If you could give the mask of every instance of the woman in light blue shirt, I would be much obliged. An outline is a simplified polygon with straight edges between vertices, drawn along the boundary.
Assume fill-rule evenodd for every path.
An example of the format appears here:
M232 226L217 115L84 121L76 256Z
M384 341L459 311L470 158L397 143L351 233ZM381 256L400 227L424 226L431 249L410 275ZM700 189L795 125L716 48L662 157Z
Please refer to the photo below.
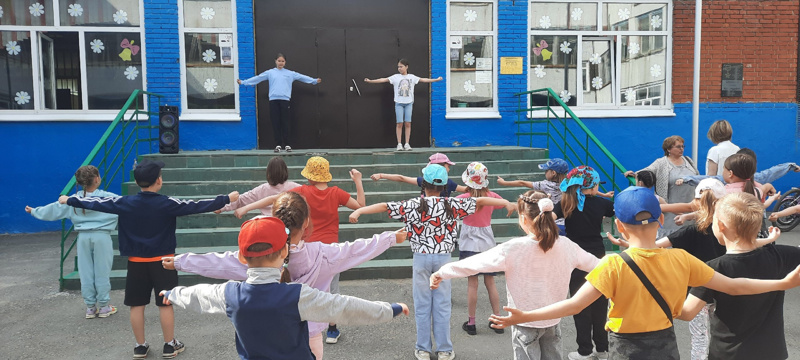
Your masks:
M276 145L275 152L280 152L282 147L289 153L293 149L288 145L289 135L290 101L293 81L299 81L315 85L321 82L320 78L314 79L308 76L286 69L285 70L286 59L283 54L278 53L275 60L276 67L266 71L256 76L245 80L237 79L238 84L243 85L254 86L263 81L269 81L269 93L270 115L273 128L273 134Z

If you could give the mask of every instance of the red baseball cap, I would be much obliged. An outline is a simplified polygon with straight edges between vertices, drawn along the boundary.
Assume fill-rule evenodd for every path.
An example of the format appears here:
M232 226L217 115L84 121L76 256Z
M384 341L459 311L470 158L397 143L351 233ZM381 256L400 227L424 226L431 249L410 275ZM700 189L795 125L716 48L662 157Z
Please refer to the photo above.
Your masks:
M451 161L450 160L445 154L441 153L435 153L429 157L429 165L432 164L444 164L455 165L455 163Z
M242 224L238 239L240 253L246 257L258 257L267 255L281 250L287 243L289 230L281 220L275 217L259 216L247 221ZM247 250L252 244L263 243L273 245L270 249L258 252L252 252Z

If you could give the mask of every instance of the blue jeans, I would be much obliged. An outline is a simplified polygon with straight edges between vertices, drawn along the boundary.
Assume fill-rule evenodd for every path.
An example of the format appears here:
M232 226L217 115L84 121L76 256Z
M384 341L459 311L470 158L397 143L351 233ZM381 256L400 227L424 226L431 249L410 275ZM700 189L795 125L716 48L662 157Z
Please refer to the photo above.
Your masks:
M437 254L429 254L413 253L413 296L417 338L415 348L422 351L432 352L431 329L435 339L437 352L447 352L454 351L450 335L451 297L451 280L443 280L435 291L429 288L431 274L439 270L439 268L450 261L451 253Z
M411 122L412 113L413 107L413 103L404 104L400 103L395 103L396 123Z
M82 296L87 307L92 307L96 306L101 307L108 305L110 299L109 295L111 287L110 284L110 273L113 261L113 247L110 233L106 231L81 231L78 235L76 249L77 247L77 258Z

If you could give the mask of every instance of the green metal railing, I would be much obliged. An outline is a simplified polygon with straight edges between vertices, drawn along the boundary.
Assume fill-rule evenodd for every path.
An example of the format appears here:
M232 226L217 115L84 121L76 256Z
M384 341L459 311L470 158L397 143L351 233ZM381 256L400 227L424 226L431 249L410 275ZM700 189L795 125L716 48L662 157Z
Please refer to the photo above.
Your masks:
M543 88L515 94L518 99L517 122L517 145L522 145L522 139L528 137L528 146L534 146L534 138L544 137L545 147L550 149L551 157L563 157L571 166L588 165L598 171L604 179L610 182L610 188L600 185L604 191L612 190L618 192L630 185L635 185L633 178L624 176L626 170L619 162L588 128L569 108L551 88ZM546 115L542 118L536 119L532 116L534 111L544 111ZM524 125L528 125L527 132L522 129ZM563 116L558 115L563 109Z
M157 122L153 125L150 119L158 119L158 111L149 111L147 107L157 110L161 103L162 95L137 89L133 91L123 107L118 113L81 165L95 165L99 170L103 183L102 188L107 189L113 184L122 184L129 164L133 161L131 156L138 157L141 143L147 143L149 152L153 153L153 145L158 139L158 133L153 137L153 131L157 131L158 127ZM69 239L75 227L68 224L66 220L62 220L60 268L59 283L62 290L64 289L64 266L70 254L76 245L77 238ZM68 195L78 190L74 175L62 190L60 195ZM146 95L147 101L143 101Z

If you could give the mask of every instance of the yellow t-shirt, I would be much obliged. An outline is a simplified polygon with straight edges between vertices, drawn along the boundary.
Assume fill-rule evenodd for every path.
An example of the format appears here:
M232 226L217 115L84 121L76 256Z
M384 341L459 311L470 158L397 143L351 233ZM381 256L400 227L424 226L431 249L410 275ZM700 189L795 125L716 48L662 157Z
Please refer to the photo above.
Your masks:
M618 333L638 333L662 330L672 326L663 311L635 274L618 254L605 256L595 268L587 275L586 280L610 300L606 329ZM673 319L681 313L688 287L702 286L714 276L714 270L698 259L681 249L650 249L630 248L627 252L669 305L672 310Z

